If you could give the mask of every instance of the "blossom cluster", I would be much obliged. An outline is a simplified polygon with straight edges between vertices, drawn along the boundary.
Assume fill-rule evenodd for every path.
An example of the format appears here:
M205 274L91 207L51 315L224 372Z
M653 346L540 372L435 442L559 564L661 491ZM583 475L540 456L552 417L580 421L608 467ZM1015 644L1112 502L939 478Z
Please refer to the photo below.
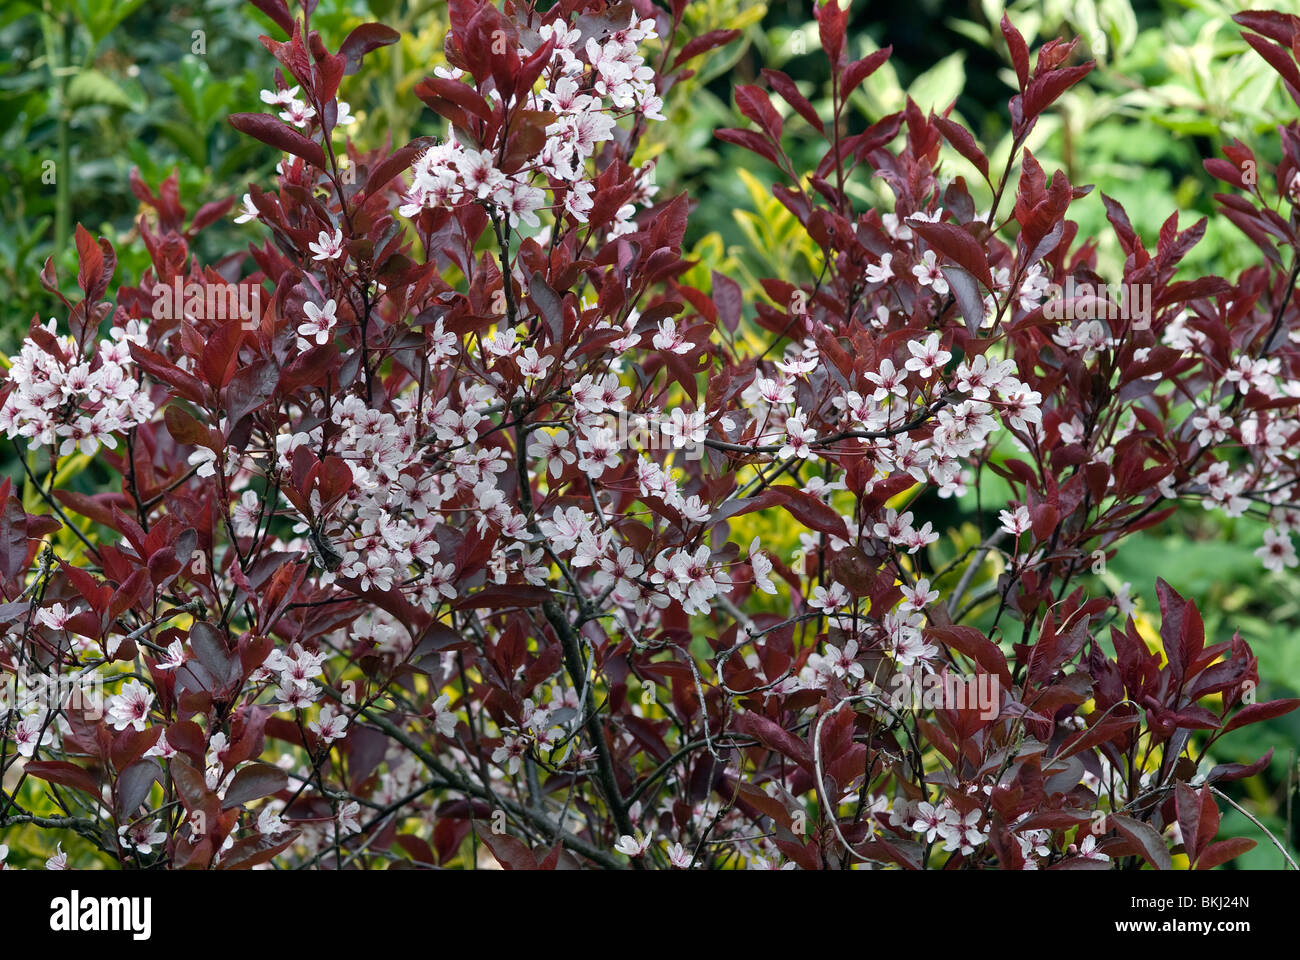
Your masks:
M112 326L109 339L101 340L94 351L86 351L70 336L57 336L57 321L52 318L38 330L48 341L40 345L31 337L26 339L18 355L8 358L8 382L14 385L0 407L0 427L10 439L22 437L31 449L51 448L58 457L78 452L93 457L101 446L116 450L116 436L152 419L155 408L148 391L136 377L129 346L132 342L144 344L148 330L142 320L132 320L123 326Z

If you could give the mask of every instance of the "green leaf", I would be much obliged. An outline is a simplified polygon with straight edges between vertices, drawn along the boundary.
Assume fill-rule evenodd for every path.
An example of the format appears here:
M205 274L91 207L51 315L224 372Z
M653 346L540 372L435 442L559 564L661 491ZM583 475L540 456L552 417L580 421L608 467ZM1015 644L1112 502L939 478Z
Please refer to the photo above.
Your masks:
M114 28L143 5L144 0L81 0L76 5L82 22L91 35L95 46L99 45Z
M203 139L195 132L193 128L182 123L171 121L162 121L157 124L159 130L195 163L201 166L207 163L208 157L207 145Z
M934 67L922 74L914 81L909 90L910 95L925 114L932 110L939 114L960 95L965 84L964 52L958 51L939 61Z
M97 69L91 68L80 71L71 82L68 89L69 105L74 108L92 104L99 104L125 110L133 109L134 105L124 90L112 79Z

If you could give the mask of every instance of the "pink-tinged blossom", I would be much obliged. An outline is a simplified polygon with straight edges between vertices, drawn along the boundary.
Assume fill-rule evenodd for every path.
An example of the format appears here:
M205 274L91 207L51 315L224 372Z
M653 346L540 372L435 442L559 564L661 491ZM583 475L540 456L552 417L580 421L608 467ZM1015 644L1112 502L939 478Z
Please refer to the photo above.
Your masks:
M930 589L930 580L921 577L913 586L904 585L899 588L904 596L902 608L906 610L922 610L939 598L939 591Z
M286 110L280 111L279 117L286 122L300 128L306 128L316 115L316 110L305 102L292 98L286 106Z
M1263 535L1264 545L1253 552L1260 558L1265 568L1277 572L1297 565L1297 555L1289 533L1266 529Z
M941 296L947 295L949 291L949 285L938 264L934 251L926 250L920 262L913 266L912 273L921 285L929 287L937 294Z
M336 311L338 306L333 298L326 301L322 308L310 302L304 304L304 314L306 319L297 328L298 338L298 349L305 350L314 345L323 345L328 343L332 332L337 323Z
M907 393L904 381L907 374L896 369L891 359L886 358L881 361L878 371L865 373L866 379L875 384L877 388L874 393L872 399L878 402L883 401L892 395L902 398L906 397Z
M164 671L174 670L183 665L186 659L182 640L176 639L169 644L164 653L160 655L157 664L157 669Z
M333 706L328 703L322 706L320 715L318 719L309 723L307 727L328 743L344 737L350 720L345 713L336 713Z
M168 840L168 835L162 828L161 821L154 819L144 819L131 824L124 824L119 827L118 834L119 840L125 847L143 855L152 854L154 847L164 844Z
M299 85L273 91L264 89L260 91L259 96L262 102L271 105L289 105L296 100L300 89Z
M868 264L865 269L864 276L868 283L885 283L894 276L891 264L893 254L885 253L878 263Z
M627 835L622 835L614 846L615 850L629 857L639 857L643 855L650 845L652 839L649 835L644 837Z
M9 733L9 739L15 746L19 755L28 758L34 757L36 751L50 744L57 733L57 726L52 717L48 717L43 713L34 713L21 718Z
M653 345L656 349L668 351L678 354L685 354L694 348L694 344L684 338L684 334L678 330L675 321L670 316L659 321L658 331L653 338Z
M694 859L692 851L680 843L673 843L667 847L667 853L670 864L677 869L689 869Z
M40 609L36 614L36 620L53 630L60 630L65 629L69 621L82 612L84 608L75 604L70 608L65 608L61 602L55 602L47 608Z
M107 717L114 729L123 730L129 727L137 731L143 731L155 696L143 683L135 679L130 679L124 683L118 694L110 698L108 702Z
M921 377L928 379L948 363L952 356L950 352L941 348L938 333L932 333L923 341L908 341L907 346L910 356L904 365L907 370L918 372Z
M999 510L999 518L1002 529L1012 536L1017 537L1030 529L1031 522L1028 508L1022 504L1011 510Z
M256 207L253 203L250 194L246 193L242 196L241 206L238 213L234 218L234 222L240 224L252 221L258 218L260 214Z
M794 456L804 460L814 456L812 444L817 438L817 431L806 425L804 417L799 410L793 415L787 418L785 430L785 441L777 456L784 458Z
M489 151L464 150L455 163L466 191L479 199L488 198L505 180L504 174L495 166L494 158Z
M1085 836L1077 851L1078 855L1084 859L1102 862L1108 862L1111 858L1097 849L1097 841L1095 836L1090 834Z
M849 600L849 595L843 586L837 583L833 583L828 586L819 585L814 588L811 596L808 601L808 605L813 608L822 610L829 613L847 604Z
M332 234L324 230L320 231L317 240L308 244L309 248L315 261L336 260L344 256L343 231L337 227Z
M529 456L546 460L546 471L552 479L558 478L567 464L573 464L577 458L569 446L570 434L566 429L561 428L552 433L541 430L534 431L531 435L527 451Z

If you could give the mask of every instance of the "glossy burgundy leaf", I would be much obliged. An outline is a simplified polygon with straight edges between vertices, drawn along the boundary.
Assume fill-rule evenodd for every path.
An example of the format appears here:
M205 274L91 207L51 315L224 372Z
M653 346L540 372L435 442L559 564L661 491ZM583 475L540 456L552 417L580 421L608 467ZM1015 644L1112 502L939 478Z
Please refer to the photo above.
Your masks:
M319 169L327 169L327 164L324 152L318 143L309 139L282 121L267 114L231 114L229 121L234 128L278 150L301 158Z

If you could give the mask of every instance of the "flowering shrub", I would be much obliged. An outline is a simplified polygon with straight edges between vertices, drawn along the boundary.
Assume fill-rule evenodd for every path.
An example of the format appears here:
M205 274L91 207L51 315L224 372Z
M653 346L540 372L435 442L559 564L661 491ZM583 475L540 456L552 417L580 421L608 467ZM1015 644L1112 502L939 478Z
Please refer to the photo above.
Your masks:
M821 250L816 283L767 278L757 299L717 272L708 291L686 284L687 195L662 197L636 145L688 63L735 38L729 30L679 38L685 5L562 0L549 10L452 0L447 62L414 91L446 123L445 135L367 154L345 139L341 87L394 32L375 23L356 28L335 53L280 0L254 0L288 39L263 41L280 66L265 112L232 115L234 127L283 153L275 190L250 185L237 218L261 228L261 243L206 266L189 254L195 235L235 206L209 203L188 220L173 177L155 190L134 179L152 270L107 301L114 249L78 229L80 298L32 329L3 386L0 425L25 453L49 453L49 475L27 477L40 514L0 484L0 583L6 681L0 825L36 824L127 866L189 867L446 865L472 863L480 843L503 867L1006 867L1217 866L1256 842L1217 838L1219 784L1253 775L1267 763L1211 765L1208 756L1224 733L1292 710L1300 700L1256 701L1257 660L1241 638L1208 641L1197 607L1158 579L1159 651L1138 628L1127 595L1088 595L1084 576L1187 499L1230 514L1268 511L1263 565L1293 568L1300 393L1299 218L1274 212L1266 172L1242 144L1205 166L1233 189L1218 198L1264 259L1235 279L1176 276L1205 227L1168 221L1150 251L1114 201L1106 209L1127 257L1114 300L1067 211L1089 189L1044 171L1024 144L1044 110L1092 69L1060 40L1031 53L1004 18L1019 89L1009 104L1015 146L999 173L964 127L914 106L856 131L845 103L890 51L850 62L838 0L817 11L833 96L827 116L778 70L734 93L752 128L717 131L776 167L775 193ZM962 494L988 470L1005 480L1012 498L979 507L984 539L938 563L945 500ZM1251 12L1236 18L1300 103L1297 17ZM56 486L59 456L90 454L120 477L120 489L88 495ZM1300 124L1287 126L1275 183L1282 203L1300 203ZM939 168L945 140L989 181L990 210ZM827 150L811 174L794 169L782 146L794 116ZM754 513L800 531L793 556L741 533ZM896 196L892 212L858 209L852 184L879 175ZM42 780L50 810L24 805L28 782ZM969 622L995 605L988 630Z

